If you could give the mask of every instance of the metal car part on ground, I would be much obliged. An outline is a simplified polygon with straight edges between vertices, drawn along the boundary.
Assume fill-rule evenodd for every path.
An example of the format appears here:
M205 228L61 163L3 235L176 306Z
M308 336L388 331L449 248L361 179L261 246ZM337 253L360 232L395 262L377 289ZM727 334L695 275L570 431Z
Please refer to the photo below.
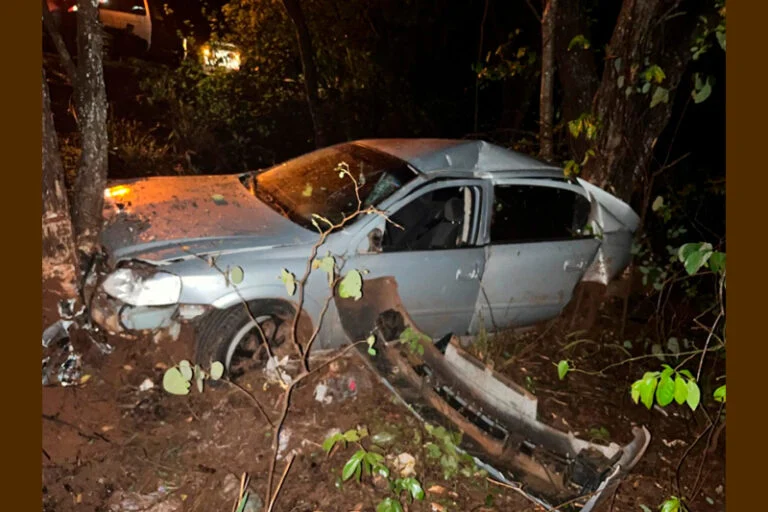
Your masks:
M406 404L409 410L423 422L463 432L461 448L495 479L515 487L548 510L562 503L574 503L584 511L591 511L611 493L642 457L650 441L650 434L645 427L633 427L634 440L623 446L613 443L606 446L587 441L557 430L537 420L537 397L483 364L463 350L455 337L449 335L436 342L414 330L420 349L401 341L400 337L406 328L415 329L399 298L397 283L391 277L367 281L367 294L358 302L335 298L346 331L351 338L364 339L372 332L376 334L375 355L371 355L364 346L358 350L359 355L380 377L383 383Z

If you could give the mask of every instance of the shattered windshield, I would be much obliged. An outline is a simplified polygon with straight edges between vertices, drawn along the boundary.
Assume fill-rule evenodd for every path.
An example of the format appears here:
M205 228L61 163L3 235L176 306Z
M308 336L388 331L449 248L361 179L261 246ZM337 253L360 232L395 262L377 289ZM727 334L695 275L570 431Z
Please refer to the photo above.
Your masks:
M335 224L356 211L358 203L354 182L346 175L340 177L339 165L347 164L350 173L357 180L362 208L379 204L398 189L416 177L416 172L400 159L356 144L344 144L315 151L281 164L255 176L251 188L253 194L278 212L304 227L314 229L312 224L313 214L322 216Z

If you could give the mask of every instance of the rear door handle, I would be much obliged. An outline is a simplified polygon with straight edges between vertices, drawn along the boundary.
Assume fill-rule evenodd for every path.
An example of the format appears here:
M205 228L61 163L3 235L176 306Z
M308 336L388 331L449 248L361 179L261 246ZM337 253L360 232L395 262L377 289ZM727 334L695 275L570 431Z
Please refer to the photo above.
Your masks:
M567 272L579 272L583 271L586 265L585 260L578 261L566 260L564 264L564 270Z

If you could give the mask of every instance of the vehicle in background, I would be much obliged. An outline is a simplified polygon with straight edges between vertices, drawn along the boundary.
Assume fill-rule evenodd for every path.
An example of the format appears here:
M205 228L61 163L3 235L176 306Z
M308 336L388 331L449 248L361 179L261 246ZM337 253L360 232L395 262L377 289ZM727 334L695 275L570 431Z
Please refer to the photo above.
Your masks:
M171 65L177 65L185 58L195 56L208 72L219 66L232 71L240 68L240 51L232 43L212 42L202 45L193 45L190 38L183 37L176 14L159 0L99 0L99 18L105 30L105 54L108 58L135 57L160 62ZM46 0L49 9L71 53L76 53L77 0ZM48 40L45 44L50 51L55 51Z

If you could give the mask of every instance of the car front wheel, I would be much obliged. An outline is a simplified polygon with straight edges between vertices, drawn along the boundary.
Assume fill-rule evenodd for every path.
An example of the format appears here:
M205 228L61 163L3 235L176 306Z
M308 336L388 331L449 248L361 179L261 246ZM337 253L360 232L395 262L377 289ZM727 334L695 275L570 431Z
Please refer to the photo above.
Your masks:
M248 307L241 303L226 309L211 311L201 318L195 331L195 360L202 368L209 368L213 361L218 361L224 364L226 373L232 379L238 378L251 369L262 366L268 359L265 341L274 355L280 357L291 353L291 328L294 316L294 308L286 302L277 300L261 300L248 303Z

